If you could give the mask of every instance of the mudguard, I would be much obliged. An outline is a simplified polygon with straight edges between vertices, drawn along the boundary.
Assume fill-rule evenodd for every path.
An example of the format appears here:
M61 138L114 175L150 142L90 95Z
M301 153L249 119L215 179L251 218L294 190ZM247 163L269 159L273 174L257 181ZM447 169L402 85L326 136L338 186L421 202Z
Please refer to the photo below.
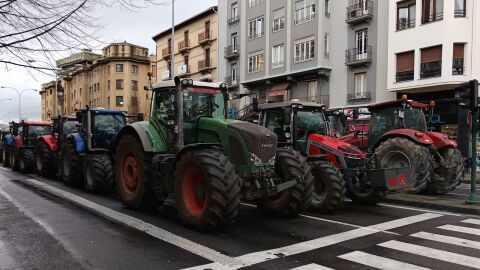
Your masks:
M385 141L390 138L395 137L403 137L411 140L417 143L427 146L433 145L434 143L432 139L425 133L410 129L397 129L388 132L384 134L381 138L381 139L376 142L375 143L371 149L375 149L381 142Z
M39 137L38 137L36 141L38 145L39 142L44 142L48 147L51 152L57 152L58 150L57 139L52 135L47 135Z
M135 134L138 138L142 144L144 151L150 153L162 153L166 152L165 144L162 137L156 128L152 126L152 124L146 121L139 122L133 123L122 128L117 135L115 139L114 145L117 146L119 142L120 138L127 134Z
M447 147L452 147L457 148L458 146L457 142L456 141L451 139L448 135L440 133L434 132L427 132L426 135L432 139L435 149L439 150L444 148Z
M86 146L84 141L82 137L79 133L72 133L74 134L70 134L67 138L67 140L69 140L73 142L75 149L78 154L82 154L86 152Z
M332 138L331 137L319 134L312 134L308 137L307 148L307 155L312 155L325 154L325 152L330 152L339 153L345 155L356 156L359 158L365 158L366 154L356 147L348 143L338 139Z

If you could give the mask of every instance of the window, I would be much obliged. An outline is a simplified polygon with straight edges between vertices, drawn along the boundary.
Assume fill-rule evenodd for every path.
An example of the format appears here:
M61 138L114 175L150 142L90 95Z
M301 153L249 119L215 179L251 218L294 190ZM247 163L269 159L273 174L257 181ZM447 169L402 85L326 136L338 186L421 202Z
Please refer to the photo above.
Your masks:
M310 39L306 40L303 40L295 42L295 55L294 62L297 63L313 60L315 57L315 48L314 39Z
M264 55L262 54L258 54L249 57L248 66L248 73L254 73L263 71L264 60Z
M124 70L124 65L122 64L116 64L116 72L123 72Z
M123 96L116 96L116 106L118 107L122 107L124 104L123 100Z
M408 52L400 53L396 55L396 80L397 82L408 81L414 80L414 55L414 51L410 51Z
M355 74L355 85L354 98L361 98L366 97L367 89L367 73L359 73Z
M260 17L249 21L249 26L248 33L249 39L254 39L262 37L264 34L264 17Z
M236 53L238 50L238 37L237 33L233 33L231 36L231 42L232 52Z
M284 66L284 44L279 45L275 46L272 49L272 67L275 68L281 67Z
M131 88L132 86L132 91L138 91L138 81L134 80L132 80L132 84Z
M132 65L132 74L138 74L138 66L136 65Z
M124 83L122 79L118 79L120 80L116 80L116 89L119 90L123 90L124 88Z
M231 66L231 77L232 85L234 85L238 84L238 68L236 64L235 64Z
M455 0L455 17L466 17L466 0Z
M111 104L110 101L110 97L107 97L107 108L110 108Z
M317 95L317 89L318 83L315 79L314 81L308 81L307 83L308 97L308 101L316 102L315 101L315 99Z
M464 54L465 44L461 43L455 43L453 49L453 69L452 74L455 75L463 75L465 70L464 69Z
M108 80L107 83L107 89L110 90L111 88L110 84L110 80Z
M257 5L263 2L263 0L249 0L249 7L252 7Z
M315 19L315 5L311 5L307 6L305 1L299 1L295 3L295 24L301 24L312 20Z
M443 18L443 0L423 0L422 13L422 23L424 24L433 22L444 19Z
M354 53L355 61L361 61L366 60L369 58L368 53L369 53L368 38L368 32L367 28L362 30L358 31L355 33L356 37L356 48Z
M280 8L282 9L275 10L273 14L273 32L277 32L285 29L285 12L284 8Z
M442 45L433 47L421 49L421 71L420 78L425 78L440 77L442 70Z
M324 56L327 60L329 58L330 44L330 42L329 33L325 33L324 36Z
M156 65L152 65L152 71L151 69L152 75L152 77L156 77L157 70L156 69Z
M237 20L239 16L238 7L238 3L233 3L231 7L231 17L233 20Z
M330 18L331 8L330 4L330 0L325 0L325 17Z
M403 30L415 27L416 9L416 2L412 0L408 0L410 1L405 1L397 3L397 30Z

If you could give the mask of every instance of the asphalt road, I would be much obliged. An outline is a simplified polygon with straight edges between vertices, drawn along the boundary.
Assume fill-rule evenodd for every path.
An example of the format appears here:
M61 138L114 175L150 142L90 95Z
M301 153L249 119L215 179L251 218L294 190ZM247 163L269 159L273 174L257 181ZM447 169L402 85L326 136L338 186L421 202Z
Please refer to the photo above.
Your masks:
M136 212L125 209L115 198L97 196L66 187L62 183L32 175L20 175L0 166L0 269L189 269L292 269L301 270L348 269L480 269L480 216L470 216L383 204L375 207L364 207L348 203L334 215L322 215L315 213L308 213L293 219L286 220L264 215L252 205L243 204L237 220L222 232L210 234L199 233L179 225L172 209L166 207L151 213Z

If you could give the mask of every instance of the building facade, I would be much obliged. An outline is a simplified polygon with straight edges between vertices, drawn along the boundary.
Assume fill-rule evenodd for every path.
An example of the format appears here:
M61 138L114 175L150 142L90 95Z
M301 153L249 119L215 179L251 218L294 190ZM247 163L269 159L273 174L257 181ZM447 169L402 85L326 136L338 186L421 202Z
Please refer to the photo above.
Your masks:
M42 84L41 89L39 93L41 96L41 109L42 121L46 121L51 120L51 118L60 114L61 112L59 106L59 100L57 92L58 86L55 85L55 80L48 83Z
M218 24L217 7L214 6L182 22L175 26L175 36L172 42L171 29L167 29L152 38L156 43L156 52L157 58L155 66L157 70L156 75L157 80L169 80L176 76L193 78L194 80L207 81L217 81L217 36ZM172 73L171 66L172 61L174 61L174 69Z

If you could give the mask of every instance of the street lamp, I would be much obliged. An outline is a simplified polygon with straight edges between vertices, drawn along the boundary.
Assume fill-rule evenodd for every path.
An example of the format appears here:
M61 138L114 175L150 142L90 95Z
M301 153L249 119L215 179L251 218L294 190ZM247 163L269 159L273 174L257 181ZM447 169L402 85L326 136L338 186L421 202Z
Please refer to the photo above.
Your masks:
M24 92L31 91L38 92L38 90L34 89L24 89L20 91L15 88L4 86L0 86L1 89L10 89L16 91L18 95L19 106L18 108L19 122L21 122L21 97Z

